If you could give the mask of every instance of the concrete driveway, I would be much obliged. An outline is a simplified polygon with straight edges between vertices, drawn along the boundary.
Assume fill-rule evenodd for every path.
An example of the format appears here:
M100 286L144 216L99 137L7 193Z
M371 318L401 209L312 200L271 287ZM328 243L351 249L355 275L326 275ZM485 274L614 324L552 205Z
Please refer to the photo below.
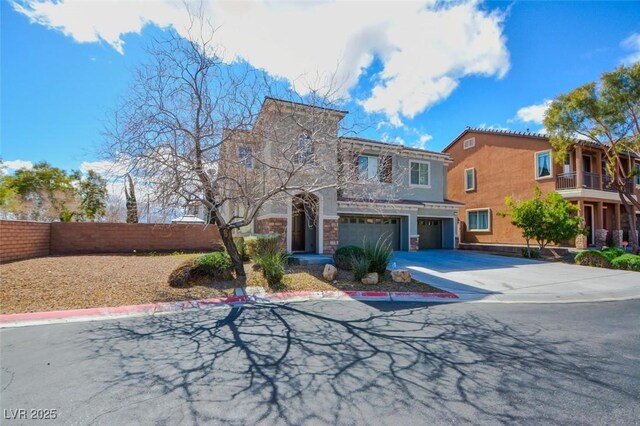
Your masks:
M640 298L640 273L533 260L454 250L425 250L417 252L396 252L394 256L396 267L409 269L415 279L454 293L468 301L530 303L560 303L622 300Z

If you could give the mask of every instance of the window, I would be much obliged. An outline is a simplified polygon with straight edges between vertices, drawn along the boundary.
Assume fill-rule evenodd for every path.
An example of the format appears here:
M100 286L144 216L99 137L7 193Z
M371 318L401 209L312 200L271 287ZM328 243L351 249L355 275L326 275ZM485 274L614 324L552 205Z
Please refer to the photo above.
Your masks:
M564 174L568 174L571 173L571 159L569 155L567 154L564 160L563 165L563 172Z
M536 179L544 178L551 176L551 151L544 151L535 153L536 159Z
M410 162L410 184L417 186L430 186L430 163L426 162Z
M253 168L252 148L248 146L243 145L239 145L238 148L238 157L240 164L241 164L248 168Z
M380 166L380 162L378 157L371 156L367 156L359 155L358 158L358 168L360 180L371 180L376 179L381 180Z
M470 191L475 190L475 169L473 168L468 168L470 169L465 169L465 189L466 191Z
M463 149L469 149L474 147L475 145L475 138L470 138L463 141Z
M296 153L296 162L303 163L313 161L313 147L311 137L307 134L303 134L299 136Z
M635 167L634 182L636 186L640 186L640 163L635 163Z
M467 231L490 231L490 209L479 209L477 210L467 210Z

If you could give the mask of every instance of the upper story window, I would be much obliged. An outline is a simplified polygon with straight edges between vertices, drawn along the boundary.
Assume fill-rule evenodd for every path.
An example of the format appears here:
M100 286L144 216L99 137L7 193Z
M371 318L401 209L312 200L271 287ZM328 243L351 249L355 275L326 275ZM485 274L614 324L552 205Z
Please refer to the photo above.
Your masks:
M490 209L476 209L474 210L467 210L467 231L490 231L491 223Z
M469 149L474 147L475 145L475 138L470 138L463 141L463 149Z
M357 158L357 164L359 180L375 180L386 183L391 183L393 174L392 167L392 156L380 156L382 157L363 155L359 155Z
M423 186L427 187L430 186L430 162L420 162L410 161L410 185L415 186Z
M380 163L379 158L374 156L370 156L360 155L358 158L358 164L359 180L371 180L376 179L380 180Z
M244 145L238 145L238 157L240 164L241 164L248 168L253 168L253 156L252 147Z
M536 179L544 178L546 177L550 177L552 173L551 152L550 150L546 151L542 151L535 154L536 164L536 176L535 174Z
M640 163L635 163L635 167L634 182L636 186L640 186Z
M296 156L296 161L299 163L305 163L313 160L313 156L314 152L311 138L308 134L304 133L300 135L297 143Z
M470 169L465 169L465 191L470 191L475 190L476 185L475 170L474 168L468 168Z

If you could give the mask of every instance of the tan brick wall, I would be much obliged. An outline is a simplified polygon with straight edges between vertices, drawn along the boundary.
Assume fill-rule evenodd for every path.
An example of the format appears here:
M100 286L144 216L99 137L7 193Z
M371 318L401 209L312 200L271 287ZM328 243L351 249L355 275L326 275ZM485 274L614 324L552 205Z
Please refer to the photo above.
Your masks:
M338 228L338 219L324 219L323 228L323 254L333 254L337 248L339 243Z
M51 224L51 254L109 253L129 253L135 250L140 252L151 251L198 250L208 251L221 248L221 241L215 225L180 224L136 224L114 223L65 223L57 222Z
M287 218L270 218L266 219L256 220L256 232L260 234L265 234L274 233L280 235L280 243L282 248L286 250L287 226Z
M449 166L448 177L448 198L465 204L458 212L459 220L466 225L466 211L470 209L491 208L491 230L487 232L469 232L464 225L460 242L483 243L504 243L525 244L519 229L511 224L509 217L500 217L497 213L506 210L505 197L510 195L517 199L524 199L533 197L533 187L538 186L544 194L555 190L554 175L562 172L562 166L554 163L551 178L535 180L535 152L551 149L550 143L543 139L494 134L487 134L470 132L465 135L446 152L452 156L454 163ZM469 168L475 168L476 176L476 189L472 191L465 191L464 182L464 171ZM476 144L474 148L464 150L462 141L475 136Z
M0 262L4 262L37 257L46 256L50 254L50 223L22 221L8 221L2 220L0 223Z

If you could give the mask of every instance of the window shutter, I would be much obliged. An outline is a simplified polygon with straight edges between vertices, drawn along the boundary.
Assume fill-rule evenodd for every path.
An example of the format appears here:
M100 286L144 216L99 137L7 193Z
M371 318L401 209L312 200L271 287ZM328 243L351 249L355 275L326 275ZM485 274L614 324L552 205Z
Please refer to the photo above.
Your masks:
M391 183L393 174L392 169L392 157L390 156L383 156L381 160L382 183L383 182L387 183Z

